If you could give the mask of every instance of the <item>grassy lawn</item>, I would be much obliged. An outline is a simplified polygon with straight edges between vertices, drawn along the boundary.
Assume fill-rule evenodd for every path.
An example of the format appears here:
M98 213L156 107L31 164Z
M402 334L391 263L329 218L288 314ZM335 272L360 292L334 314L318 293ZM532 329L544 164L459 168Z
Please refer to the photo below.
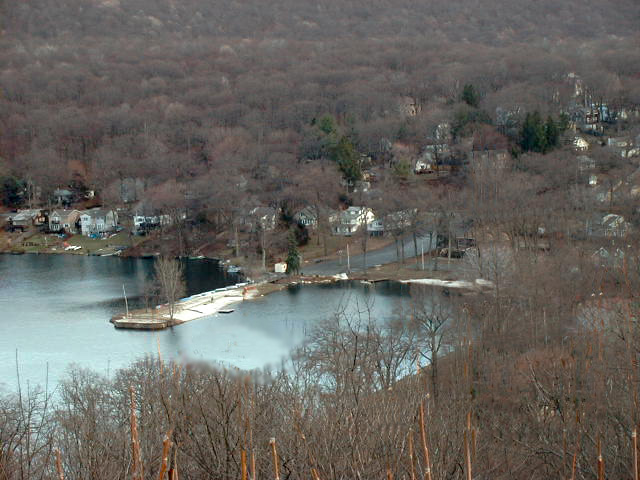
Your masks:
M134 246L140 243L143 239L139 237L130 237L128 231L122 231L106 239L94 239L80 235L74 235L65 240L54 234L49 234L37 233L29 236L23 240L20 244L13 242L13 247L18 248L26 253L53 253L92 254L90 253L104 254L115 253L118 247L127 247ZM66 245L82 247L77 250L71 250L65 251Z
M67 239L67 243L72 246L78 246L83 247L75 252L86 254L93 253L108 254L116 251L115 247L129 247L134 246L141 242L141 237L129 236L128 231L124 230L114 235L104 239L94 239L81 235L75 235Z

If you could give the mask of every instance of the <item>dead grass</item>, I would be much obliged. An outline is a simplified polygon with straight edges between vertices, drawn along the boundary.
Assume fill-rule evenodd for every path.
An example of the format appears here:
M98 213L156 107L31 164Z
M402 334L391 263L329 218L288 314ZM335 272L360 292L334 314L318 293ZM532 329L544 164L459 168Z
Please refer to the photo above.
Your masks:
M372 281L377 281L386 279L393 280L405 280L427 278L432 278L446 280L458 280L460 275L455 273L448 267L446 258L439 261L438 270L432 270L428 265L424 271L420 266L416 264L415 258L407 258L404 264L397 262L369 268L366 275L363 273L352 274L351 278L360 279L366 279ZM463 260L457 259L451 259L451 266L454 266Z
M318 234L312 231L308 244L298 248L304 260L329 259L334 259L339 258L341 250L345 256L348 243L350 254L354 255L362 253L362 242L360 237L327 236L327 249L328 255L324 256L324 245L321 238L320 245L317 244ZM367 241L367 250L370 251L379 249L387 246L393 243L393 239L389 237L370 237Z
M104 239L92 239L88 237L80 235L74 235L66 239L62 239L58 235L40 233L20 235L3 232L0 238L0 248L10 251L15 249L19 249L26 253L57 253L88 254L92 253L105 254L114 253L118 250L114 247L131 247L139 244L144 240L137 237L130 237L127 231L123 231L111 237ZM64 250L67 245L83 247L78 250Z

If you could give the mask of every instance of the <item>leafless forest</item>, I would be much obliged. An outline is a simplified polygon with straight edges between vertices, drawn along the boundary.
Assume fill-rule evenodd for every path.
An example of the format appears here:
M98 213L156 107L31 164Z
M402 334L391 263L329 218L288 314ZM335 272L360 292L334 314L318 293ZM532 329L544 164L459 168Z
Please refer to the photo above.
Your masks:
M232 240L240 218L253 207L268 206L282 212L274 229L246 234L242 252L235 232L236 254L272 260L287 249L287 232L294 213L306 206L316 212L318 238L329 236L329 211L349 205L366 205L387 221L388 235L401 238L431 226L453 238L451 217L464 224L476 244L463 258L465 276L490 280L494 288L471 296L416 286L394 316L381 322L337 314L315 330L307 346L294 354L289 368L270 376L143 360L109 379L76 368L56 393L23 389L0 397L0 479L302 479L639 479L636 429L639 425L640 289L640 4L635 0L336 1L98 0L0 0L0 203L3 210L51 204L55 189L67 188L79 195L92 190L103 206L127 207L123 185L134 182L135 198L160 212L185 211L169 229L181 254L217 239ZM392 225L397 212L410 212L409 220Z

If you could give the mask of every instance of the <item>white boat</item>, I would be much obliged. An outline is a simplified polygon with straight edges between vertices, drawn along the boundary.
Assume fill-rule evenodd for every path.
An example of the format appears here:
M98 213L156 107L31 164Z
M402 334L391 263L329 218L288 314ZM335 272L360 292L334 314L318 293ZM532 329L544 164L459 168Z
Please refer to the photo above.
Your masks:
M241 268L235 265L228 265L226 268L227 273L239 273L241 270Z

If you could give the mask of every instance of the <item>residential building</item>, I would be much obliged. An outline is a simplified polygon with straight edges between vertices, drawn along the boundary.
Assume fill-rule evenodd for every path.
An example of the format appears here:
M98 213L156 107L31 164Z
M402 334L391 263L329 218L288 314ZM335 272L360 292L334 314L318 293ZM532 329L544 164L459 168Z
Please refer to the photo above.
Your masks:
M118 223L118 216L116 212L112 210L102 209L94 209L81 212L80 218L81 234L87 236L98 235L102 235L116 230Z
M369 224L375 220L375 216L370 208L359 206L351 206L345 210L337 212L331 215L329 220L332 226L333 235L350 236L357 232L361 226Z
M367 224L367 232L368 232L370 236L383 236L384 234L384 224L383 220L379 219L375 219L375 220Z
M608 213L610 214L597 215L587 221L586 230L587 235L594 237L624 237L628 232L630 228L630 224L626 222L624 217L618 214Z
M250 221L253 229L257 229L258 225L262 230L268 231L275 230L277 223L279 210L272 207L257 207L252 209L250 214L252 219Z
M299 224L304 226L308 228L317 228L318 220L316 212L313 207L307 206L295 214L293 218Z
M154 215L133 215L133 232L139 235L148 233L150 231L172 223L171 216L164 214L158 214Z
M45 224L47 220L45 212L39 209L26 209L22 210L18 210L18 212L10 216L9 217L7 223L7 229L11 231L19 230L24 231L32 227L37 227Z
M77 233L77 225L80 218L81 212L77 210L53 210L49 215L49 229L51 232L64 233Z
M62 207L63 206L70 206L73 201L73 192L67 189L60 188L55 190L53 194L54 200L58 206Z

